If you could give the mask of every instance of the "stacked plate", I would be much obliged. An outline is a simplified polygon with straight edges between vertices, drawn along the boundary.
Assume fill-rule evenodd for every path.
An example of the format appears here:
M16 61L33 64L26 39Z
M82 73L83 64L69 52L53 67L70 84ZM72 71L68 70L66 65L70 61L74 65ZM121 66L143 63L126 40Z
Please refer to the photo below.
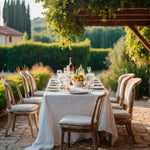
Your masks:
M104 88L104 87L99 79L95 79L94 82L94 87L93 85L92 89L97 90L103 90Z
M59 91L58 80L56 79L51 79L48 84L47 88L45 89L48 91L56 92Z

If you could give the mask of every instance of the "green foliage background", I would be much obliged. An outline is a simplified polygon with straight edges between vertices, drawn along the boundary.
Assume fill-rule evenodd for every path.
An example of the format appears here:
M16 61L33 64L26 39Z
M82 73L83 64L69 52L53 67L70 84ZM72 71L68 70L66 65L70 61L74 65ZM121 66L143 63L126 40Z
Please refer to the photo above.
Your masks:
M91 42L91 47L94 48L107 48L111 47L112 48L114 43L118 42L117 41L121 36L125 35L125 28L123 27L85 27L85 31L83 35L83 38L80 38L78 42L80 41L84 41L87 37ZM52 30L50 33L47 29L47 28L46 24L42 24L41 26L41 22L44 22L42 18L35 18L31 23L33 24L32 31L32 35L31 37L32 41L40 41L44 43L49 43L56 42L55 36L56 36L55 32ZM76 38L72 36L73 41L76 42Z
M113 48L113 44L117 42L120 37L125 35L125 28L123 27L86 27L85 30L82 40L85 40L87 37L91 42L91 47L94 48L109 48L109 47Z

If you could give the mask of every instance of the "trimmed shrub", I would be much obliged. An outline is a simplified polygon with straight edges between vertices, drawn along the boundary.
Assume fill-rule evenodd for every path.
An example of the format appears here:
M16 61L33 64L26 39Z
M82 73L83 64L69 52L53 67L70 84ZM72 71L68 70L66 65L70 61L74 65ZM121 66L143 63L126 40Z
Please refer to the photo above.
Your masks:
M108 55L109 53L112 49L111 48L103 49L99 49L91 48L90 51L90 56L88 62L88 66L91 66L92 68L92 70L98 70L107 69L108 68L106 64L105 63L105 59Z
M75 68L78 68L81 63L84 68L88 66L92 66L92 70L96 70L107 69L107 67L105 63L105 58L111 50L111 48L105 49L96 49L90 48L90 41L87 39L83 42L76 43L71 46L72 50L69 50L69 47L65 47L63 50L59 47L58 43L47 44L36 42L23 42L19 44L11 46L0 46L0 71L4 70L5 71L9 71L13 72L17 67L21 68L25 66L24 65L30 68L35 64L41 62L45 65L50 65L55 72L58 69L62 69L67 65L69 64L69 57L73 57L73 63Z
M41 64L39 65L37 64L33 66L31 71L35 77L37 88L39 90L43 90L46 86L48 82L50 77L51 77L51 69L49 67L45 67ZM0 80L0 113L3 110L5 110L7 106L5 91L4 86L2 80L3 82L4 78ZM21 76L17 73L16 74L12 76L8 76L8 77L4 79L9 79L15 81L18 85L21 92L24 98L24 91L23 84ZM19 96L16 88L14 84L10 83L9 83L12 89L16 102L19 100ZM19 68L18 71L20 71Z
M73 63L76 69L80 64L83 64L83 66L87 66L88 59L89 55L90 44L89 40L84 40L86 41L74 44L71 45L72 50L69 50L69 47L65 47L63 50L60 48L58 43L46 44L41 43L37 42L27 42L21 43L16 45L16 44L10 47L1 46L0 49L1 54L2 52L2 57L4 54L4 59L0 60L1 66L0 65L1 72L4 68L4 64L6 64L5 71L12 71L12 72L18 67L22 68L25 65L30 68L31 68L31 66L37 63L41 62L45 65L50 65L55 72L58 69L63 69L69 62L69 57L72 57L73 59Z

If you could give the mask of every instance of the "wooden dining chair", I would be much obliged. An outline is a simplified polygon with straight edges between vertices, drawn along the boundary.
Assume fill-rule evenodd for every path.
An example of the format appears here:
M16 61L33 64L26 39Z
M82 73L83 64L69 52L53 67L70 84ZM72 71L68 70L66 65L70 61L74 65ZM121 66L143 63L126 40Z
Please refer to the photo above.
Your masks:
M34 76L31 72L27 71L26 72L27 76L28 75L30 83L31 91L31 96L38 96L42 97L44 93L44 91L41 91L37 90L36 82Z
M59 121L59 125L61 129L61 137L60 148L61 150L63 149L64 133L67 132L68 134L68 148L70 145L70 132L83 132L87 133L90 132L92 133L92 137L94 146L94 149L97 150L98 146L100 145L98 133L99 122L100 122L99 120L103 104L106 94L105 92L99 96L96 101L93 111L92 116L87 116L73 115L69 115L65 116Z
M133 78L134 75L131 75L124 77L121 82L120 87L119 94L118 95L119 99L118 97L118 103L111 103L112 108L115 109L123 109L124 101L124 95L126 86L128 81L132 78Z
M43 99L43 97L36 97L30 96L30 90L28 82L27 76L25 72L20 72L21 78L22 76L23 85L25 93L25 98L23 99L24 103L29 103L38 104L40 106Z
M112 103L119 103L119 94L121 82L124 77L131 76L133 78L135 75L132 73L129 73L121 75L118 79L118 84L116 93L116 97L112 97L110 96L109 98Z
M3 80L3 82L5 89L7 105L8 118L8 122L5 135L6 137L8 134L8 133L11 123L12 118L13 120L12 132L13 131L14 131L16 119L17 116L28 116L30 128L31 128L32 135L34 138L34 134L32 125L32 121L31 116L34 115L37 131L38 129L38 121L37 116L38 108L39 106L35 104L22 104L22 102L21 100L19 104L16 104L13 93L10 86L7 82L15 83L10 80ZM16 86L18 93L20 100L22 96L18 86Z
M135 87L139 84L141 83L141 79L139 78L133 78L129 80L125 89L124 102L124 108L123 108L124 110L113 109L113 113L115 118L115 121L117 125L125 125L127 129L129 136L131 135L132 137L133 142L136 143L133 133L131 125L132 116L133 106L135 98Z

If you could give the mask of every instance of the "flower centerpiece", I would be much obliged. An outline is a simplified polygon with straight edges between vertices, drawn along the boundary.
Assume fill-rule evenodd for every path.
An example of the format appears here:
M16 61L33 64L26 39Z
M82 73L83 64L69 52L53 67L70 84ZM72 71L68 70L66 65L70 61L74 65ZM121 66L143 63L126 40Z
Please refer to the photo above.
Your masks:
M72 78L71 80L73 85L76 86L80 87L84 85L84 76L82 75L77 74L79 73L75 73Z

